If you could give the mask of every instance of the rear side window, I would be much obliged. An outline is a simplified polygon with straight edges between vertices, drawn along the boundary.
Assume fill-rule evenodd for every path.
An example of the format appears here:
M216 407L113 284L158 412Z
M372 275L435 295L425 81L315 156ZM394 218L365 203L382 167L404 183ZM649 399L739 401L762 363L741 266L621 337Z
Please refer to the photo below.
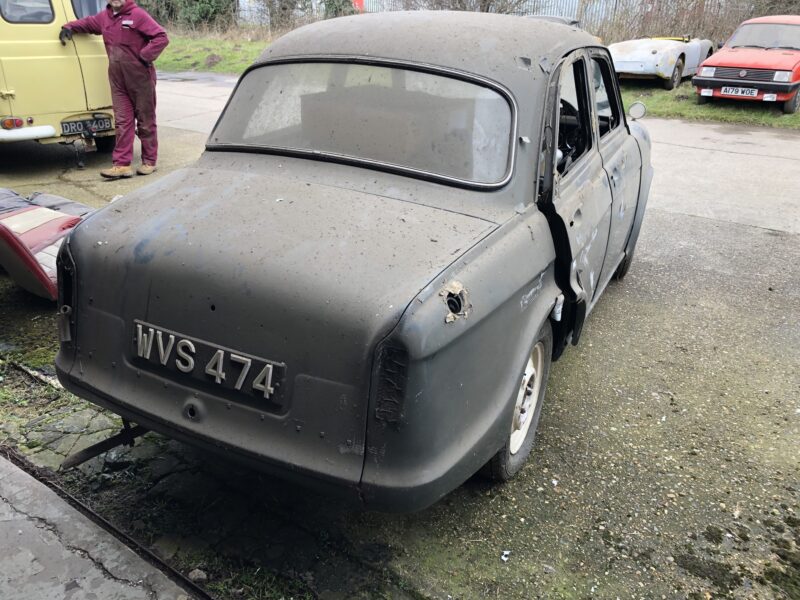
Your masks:
M616 128L621 123L621 115L612 78L612 71L608 62L602 58L594 57L591 62L593 69L593 80L594 94L599 125L600 138Z
M12 23L51 23L54 19L54 14L50 0L0 0L0 15L6 21Z
M591 120L588 102L588 90L584 60L580 59L562 72L560 83L559 115L558 134L557 171L563 175L569 171L572 165L580 159L591 147Z
M73 9L78 19L88 16L94 15L100 12L106 7L107 1L105 0L72 0Z

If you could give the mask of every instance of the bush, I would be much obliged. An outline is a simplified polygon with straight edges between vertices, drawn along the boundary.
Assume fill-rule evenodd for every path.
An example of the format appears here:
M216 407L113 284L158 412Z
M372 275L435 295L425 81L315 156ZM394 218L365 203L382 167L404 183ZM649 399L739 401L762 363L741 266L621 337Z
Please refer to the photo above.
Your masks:
M196 27L201 25L206 26L226 26L235 22L236 6L236 0L139 0L139 5L146 10L159 22Z

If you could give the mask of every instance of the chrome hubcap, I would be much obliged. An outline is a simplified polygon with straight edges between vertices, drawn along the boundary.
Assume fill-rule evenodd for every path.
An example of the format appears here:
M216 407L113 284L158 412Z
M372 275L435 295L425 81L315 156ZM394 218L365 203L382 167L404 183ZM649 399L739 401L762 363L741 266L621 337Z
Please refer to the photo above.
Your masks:
M544 359L544 344L540 341L533 349L522 376L518 392L513 415L509 448L511 455L516 454L521 448L526 438L536 411L540 395L541 381L540 375L542 371Z

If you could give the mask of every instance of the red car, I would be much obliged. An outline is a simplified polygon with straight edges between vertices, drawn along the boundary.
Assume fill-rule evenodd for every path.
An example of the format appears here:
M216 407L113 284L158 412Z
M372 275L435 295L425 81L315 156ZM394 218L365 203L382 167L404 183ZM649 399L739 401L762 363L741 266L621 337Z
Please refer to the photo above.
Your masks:
M771 16L752 19L741 24L722 48L703 62L691 83L697 87L698 103L703 104L711 98L722 98L782 103L784 112L788 114L795 113L800 105L800 16Z

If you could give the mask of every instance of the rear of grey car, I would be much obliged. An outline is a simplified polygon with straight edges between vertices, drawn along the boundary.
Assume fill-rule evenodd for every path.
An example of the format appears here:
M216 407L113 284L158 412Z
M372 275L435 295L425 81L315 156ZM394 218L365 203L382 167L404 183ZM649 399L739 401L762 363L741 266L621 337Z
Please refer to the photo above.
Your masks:
M56 367L65 387L139 424L327 491L340 491L372 507L406 511L430 504L471 475L490 457L507 430L505 403L479 401L510 385L505 379L506 366L464 349L498 343L488 318L489 301L473 316L467 290L447 287L447 270L493 232L513 210L483 207L485 190L500 189L511 175L515 108L506 93L481 82L394 64L316 59L265 64L246 73L209 141L209 149L198 163L120 200L86 219L64 244L60 258L62 344ZM503 252L481 269L502 270ZM405 93L384 83L403 78ZM513 243L529 247L528 231Z
M278 467L283 474L357 492L363 469L373 371L380 391L402 405L402 373L388 390L386 381L396 367L409 368L407 350L379 352L379 344L395 327L409 302L458 255L492 230L492 223L436 209L283 177L257 175L244 166L302 171L291 159L258 156L245 161L241 155L219 156L211 178L203 164L170 176L90 217L69 238L60 256L61 311L69 322L56 365L65 387L140 424L180 439L214 447L268 469ZM383 404L383 422L396 425L400 417ZM441 301L437 321L443 322L447 308ZM377 229L380 222L391 222L393 227Z
M585 259L596 232L574 247L541 182L553 179L557 145L569 141L542 124L559 112L554 65L570 52L596 44L588 34L560 24L500 15L418 12L333 19L296 30L274 43L242 77L198 162L131 194L83 220L61 248L59 280L62 343L55 367L66 388L143 426L329 493L341 493L368 508L406 512L429 506L486 465L494 479L507 480L522 468L533 444L550 362L570 340L576 343L586 307L571 289L577 259ZM632 200L637 220L623 210L610 227L620 243L608 272L631 256L645 202ZM608 180L595 149L595 170L584 176L611 201ZM620 189L639 189L639 172ZM567 114L558 126L566 128L577 118Z

